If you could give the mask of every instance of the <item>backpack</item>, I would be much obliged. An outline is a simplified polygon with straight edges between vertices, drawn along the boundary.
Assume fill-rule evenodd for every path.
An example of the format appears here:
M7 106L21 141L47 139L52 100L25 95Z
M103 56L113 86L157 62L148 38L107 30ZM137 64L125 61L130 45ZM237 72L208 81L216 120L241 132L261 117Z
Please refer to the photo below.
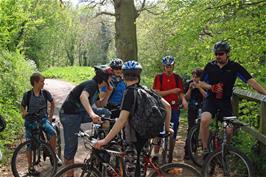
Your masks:
M163 129L164 124L165 120L166 111L162 102L161 101L161 97L159 96L154 92L141 86L135 86L134 91L134 98L133 111L131 111L131 117L129 121L130 125L141 138L147 139L157 137Z
M178 83L180 78L181 80L180 76L174 73L174 75L176 83L176 87L178 87ZM161 74L163 73L159 74L160 84L160 90L162 90L163 74Z
M29 109L29 105L32 93L32 90L29 90L26 94L26 99L27 97L26 102L27 109ZM47 92L49 91L45 90L41 90L41 95L43 95L46 101L45 100L46 104L46 108L47 107L48 93Z

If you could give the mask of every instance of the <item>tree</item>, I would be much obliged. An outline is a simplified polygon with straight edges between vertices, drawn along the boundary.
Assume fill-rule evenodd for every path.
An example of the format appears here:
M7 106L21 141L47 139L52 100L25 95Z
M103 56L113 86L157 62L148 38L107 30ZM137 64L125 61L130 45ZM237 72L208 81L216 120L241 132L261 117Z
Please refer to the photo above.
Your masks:
M142 10L147 10L146 6L147 6L146 0L110 0L97 0L99 1L95 1L89 2L89 5L94 8L108 4L112 4L114 8L114 12L101 11L96 15L110 15L114 17L115 17L115 38L116 56L126 61L127 60L132 60L130 59L138 60L137 34L136 31L136 20Z

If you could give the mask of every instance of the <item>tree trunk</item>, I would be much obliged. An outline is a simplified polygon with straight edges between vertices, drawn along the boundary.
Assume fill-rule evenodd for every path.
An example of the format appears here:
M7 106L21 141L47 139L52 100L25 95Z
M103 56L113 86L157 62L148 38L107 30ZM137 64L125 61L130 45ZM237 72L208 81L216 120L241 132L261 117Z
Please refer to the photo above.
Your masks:
M123 59L124 61L131 60L136 60L138 59L137 48L136 23L135 23L137 15L137 12L134 4L134 0L114 0L114 5L116 17L115 26L116 33L115 36L115 41L116 53L117 57Z

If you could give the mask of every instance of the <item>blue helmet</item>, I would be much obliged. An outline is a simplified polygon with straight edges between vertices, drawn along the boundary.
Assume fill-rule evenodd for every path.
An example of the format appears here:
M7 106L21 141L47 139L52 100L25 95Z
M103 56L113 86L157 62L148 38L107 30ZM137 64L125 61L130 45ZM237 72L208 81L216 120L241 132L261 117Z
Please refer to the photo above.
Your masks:
M142 70L142 66L137 62L133 60L125 62L123 66L122 65L122 70Z
M122 60L118 58L116 58L112 59L112 61L110 63L110 67L113 69L121 68L123 64L123 61Z
M169 55L170 56L164 56L162 59L162 64L165 65L173 65L175 61L174 57Z
M142 66L137 62L133 60L129 61L128 61L123 64L122 68L123 74L130 75L137 75L139 76L142 70Z

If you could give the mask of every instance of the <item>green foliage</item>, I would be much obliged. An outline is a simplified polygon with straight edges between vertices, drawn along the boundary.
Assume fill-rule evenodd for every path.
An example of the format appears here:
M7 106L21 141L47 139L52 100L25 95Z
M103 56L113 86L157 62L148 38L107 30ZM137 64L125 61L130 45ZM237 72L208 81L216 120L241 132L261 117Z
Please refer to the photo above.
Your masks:
M13 144L17 137L21 135L21 131L23 130L23 120L20 115L19 110L20 101L23 93L28 89L30 84L29 82L29 78L34 68L30 63L25 61L24 56L18 53L14 52L9 52L4 50L0 50L0 113L5 119L7 123L7 127L6 127L5 131L0 133L0 137L1 151L3 151L5 157L9 157L7 154L9 149L8 147Z
M204 0L186 1L166 0L160 4L154 11L161 14L156 16L143 12L137 22L138 25L139 49L140 60L148 69L147 75L153 75L157 72L160 65L160 60L163 55L174 55L177 61L175 67L176 71L184 75L190 75L191 70L196 67L204 67L206 63L214 58L211 50L214 43L220 40L227 40L232 46L231 58L239 62L247 68L249 72L265 85L265 74L266 48L264 37L266 32L265 28L266 16L266 1L238 1L224 0L220 1Z
M90 67L82 67L74 66L72 67L56 67L50 68L42 73L45 77L49 78L53 78L65 80L77 84L81 83L83 81L93 78L94 74L95 76L94 69Z

